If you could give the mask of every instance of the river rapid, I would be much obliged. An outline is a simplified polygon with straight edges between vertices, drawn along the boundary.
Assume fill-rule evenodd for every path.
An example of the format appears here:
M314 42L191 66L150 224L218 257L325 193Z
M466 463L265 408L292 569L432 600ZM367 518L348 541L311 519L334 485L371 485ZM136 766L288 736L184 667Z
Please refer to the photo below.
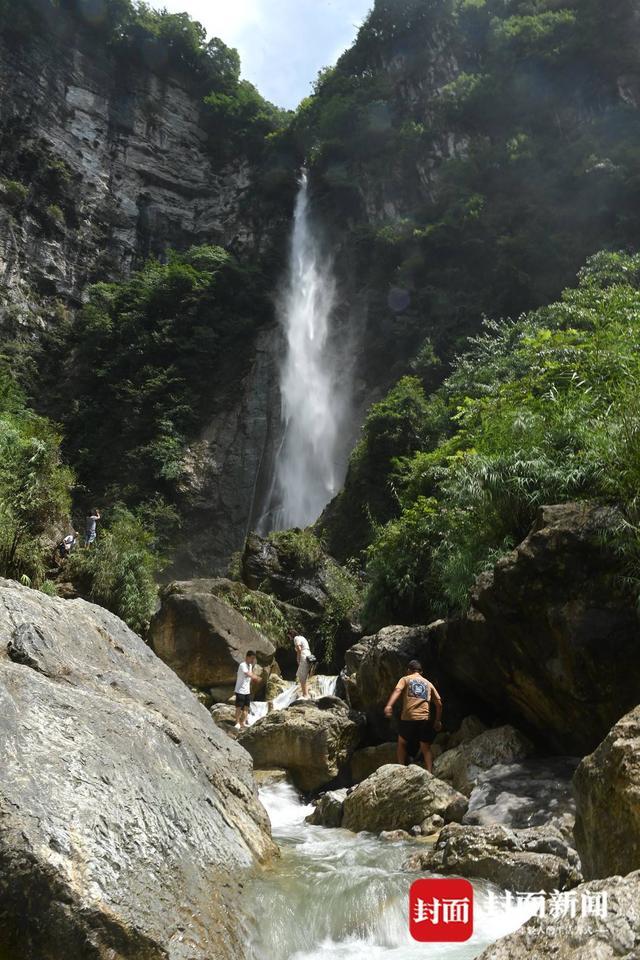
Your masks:
M410 855L425 847L416 841L386 841L369 834L309 825L304 820L314 807L305 805L291 784L279 783L262 788L259 795L270 817L274 838L280 847L282 857L254 878L245 888L244 905L248 912L248 936L251 960L472 960L490 943L520 926L534 912L530 904L507 914L488 910L490 892L499 897L503 892L490 883L475 881L475 926L473 938L464 944L425 944L412 941L408 927L408 894L412 881L421 875L401 869Z

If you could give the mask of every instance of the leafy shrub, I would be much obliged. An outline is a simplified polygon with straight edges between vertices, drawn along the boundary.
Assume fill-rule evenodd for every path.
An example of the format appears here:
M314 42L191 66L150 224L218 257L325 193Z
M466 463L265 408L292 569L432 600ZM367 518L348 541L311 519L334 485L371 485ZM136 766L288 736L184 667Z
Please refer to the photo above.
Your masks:
M268 539L276 548L284 563L301 571L311 571L317 569L324 561L325 557L323 543L309 528L303 529L298 528L281 531L274 531L269 534Z
M64 426L68 455L77 467L80 481L99 499L121 500L136 507L155 495L174 505L180 498L187 439L193 437L213 412L211 405L211 378L239 379L250 355L253 336L259 324L272 316L262 277L220 247L196 246L181 254L171 254L167 263L151 261L122 283L99 283L90 289L86 305L58 341L46 344L48 379L42 378L39 388L47 404Z
M327 665L342 666L335 663L337 638L348 620L356 620L359 613L362 597L362 587L358 578L348 570L329 559L323 576L328 596L328 600L324 608L318 631L318 636L322 642L322 659Z
M29 193L29 188L24 184L15 180L4 179L0 181L0 188L8 204L13 207L18 207L25 201Z
M365 608L365 621L378 625L390 619L412 622L465 609L472 579L526 535L540 505L576 499L594 499L617 504L622 510L627 533L636 529L640 500L640 352L640 257L600 253L580 273L579 287L565 291L561 301L512 321L487 322L485 332L470 341L468 352L458 359L451 374L430 402L449 411L438 438L395 466L395 483L402 509L397 518L378 528L367 552L368 591ZM633 537L625 536L626 555L633 558Z
M121 506L115 506L109 520L102 529L93 546L74 551L67 562L69 576L79 587L82 594L92 601L107 608L120 617L135 631L144 635L155 606L157 595L156 578L162 567L162 562L157 553L157 544L152 530L130 511Z
M63 225L65 220L63 211L58 204L50 204L46 209L46 214L50 222L51 222L57 225Z
M47 548L45 542L46 536L67 518L70 510L70 488L74 478L70 469L62 464L60 449L61 438L48 421L26 408L21 394L6 371L0 368L0 575L11 578L27 577L35 587L43 581Z
M240 613L258 630L262 633L276 646L283 646L287 644L287 631L290 625L275 600L267 594L251 590L237 583L237 589L230 589L222 591L221 596L226 602Z

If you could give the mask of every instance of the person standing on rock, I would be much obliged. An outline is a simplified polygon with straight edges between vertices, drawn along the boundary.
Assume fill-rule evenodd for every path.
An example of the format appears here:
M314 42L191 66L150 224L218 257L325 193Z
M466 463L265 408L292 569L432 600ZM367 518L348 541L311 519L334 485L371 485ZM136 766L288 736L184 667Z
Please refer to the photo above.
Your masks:
M441 719L443 702L435 686L422 675L422 666L418 660L411 660L408 665L408 672L397 684L384 709L385 716L391 717L394 703L402 696L402 707L397 745L397 758L399 764L406 765L409 748L419 743L427 772L432 772L433 761L431 746L436 735L442 728ZM435 716L431 716L431 703L435 704Z
M297 635L294 630L289 630L289 636L293 641L297 659L298 667L296 674L296 680L300 684L301 690L302 698L309 699L308 681L312 666L315 660L312 655L308 641L303 635Z
M246 652L245 660L240 663L238 667L236 684L235 686L236 716L235 729L239 730L247 725L247 718L249 713L251 701L251 681L259 682L261 678L258 674L253 672L252 669L256 662L256 655L254 651L250 650Z

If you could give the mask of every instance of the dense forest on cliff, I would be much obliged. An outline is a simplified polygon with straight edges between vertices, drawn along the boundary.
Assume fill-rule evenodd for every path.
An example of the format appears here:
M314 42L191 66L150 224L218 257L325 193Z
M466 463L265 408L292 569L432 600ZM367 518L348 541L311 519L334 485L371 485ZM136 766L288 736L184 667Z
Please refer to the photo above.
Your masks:
M623 504L634 527L634 364L638 220L638 17L632 0L610 5L592 0L377 0L352 48L318 78L314 93L291 115L266 102L241 76L238 54L183 14L166 14L126 0L90 4L79 0L0 0L0 35L20 57L50 34L68 44L89 40L125 78L142 69L163 81L173 77L194 98L211 168L224 179L240 156L244 165L241 211L251 225L252 245L190 242L143 244L125 272L108 260L116 213L105 215L100 254L78 299L45 287L31 297L29 320L8 299L3 315L3 443L21 440L2 473L2 572L46 583L42 546L64 523L72 490L76 512L96 500L112 504L111 533L76 577L92 595L143 625L160 563L190 507L190 447L216 413L212 381L237 384L248 366L256 335L274 323L273 295L280 278L297 169L308 164L315 212L336 258L343 325L353 312L364 313L356 373L372 397L392 389L370 409L343 491L318 526L332 554L366 563L369 588L366 615L372 625L389 618L414 620L461 608L473 576L525 534L539 503L592 496ZM0 138L0 193L13 229L31 229L43 244L62 244L82 227L77 174L19 116L5 118ZM47 463L49 499L25 518L24 503L35 502L33 479L38 456Z

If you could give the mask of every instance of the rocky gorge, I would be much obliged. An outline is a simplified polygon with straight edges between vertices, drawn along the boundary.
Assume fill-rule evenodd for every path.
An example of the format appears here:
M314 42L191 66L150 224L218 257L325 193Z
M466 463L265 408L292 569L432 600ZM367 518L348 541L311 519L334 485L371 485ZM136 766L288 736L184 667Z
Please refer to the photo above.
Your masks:
M246 936L240 898L279 896L281 881L276 852L251 774L253 768L276 828L286 807L283 776L315 802L307 810L308 829L334 834L338 849L351 836L373 855L387 847L392 853L394 890L404 876L465 876L478 885L479 910L492 889L549 896L608 890L613 911L602 927L595 920L564 933L563 923L544 929L535 917L482 956L519 956L520 949L544 952L548 943L595 958L601 942L638 946L640 935L631 906L639 840L635 798L638 757L634 710L620 719L596 750L582 759L550 755L545 731L528 724L527 735L501 720L519 717L501 703L459 723L449 720L445 698L445 730L436 738L434 773L395 764L394 722L383 719L380 706L411 657L438 655L432 662L451 683L453 715L464 707L464 684L458 687L443 648L432 643L443 624L422 628L388 627L348 649L342 694L300 701L290 680L280 680L282 652L225 599L215 581L172 585L164 593L153 636L155 653L111 614L85 602L48 599L7 580L1 585L4 616L4 769L16 772L3 779L2 876L5 880L0 931L13 956L59 958L73 950L86 957L219 957L243 955L238 939ZM263 693L274 703L239 735L222 713L230 676L251 643L272 675ZM198 692L198 682L217 700L210 714L161 658ZM575 644L574 621L567 620L557 645ZM293 855L289 833L279 837L285 859ZM280 709L276 705L281 688L294 693ZM571 538L555 548L572 556ZM59 931L55 948L49 942L51 928ZM479 947L495 939L485 929ZM38 910L25 908L38 895Z

